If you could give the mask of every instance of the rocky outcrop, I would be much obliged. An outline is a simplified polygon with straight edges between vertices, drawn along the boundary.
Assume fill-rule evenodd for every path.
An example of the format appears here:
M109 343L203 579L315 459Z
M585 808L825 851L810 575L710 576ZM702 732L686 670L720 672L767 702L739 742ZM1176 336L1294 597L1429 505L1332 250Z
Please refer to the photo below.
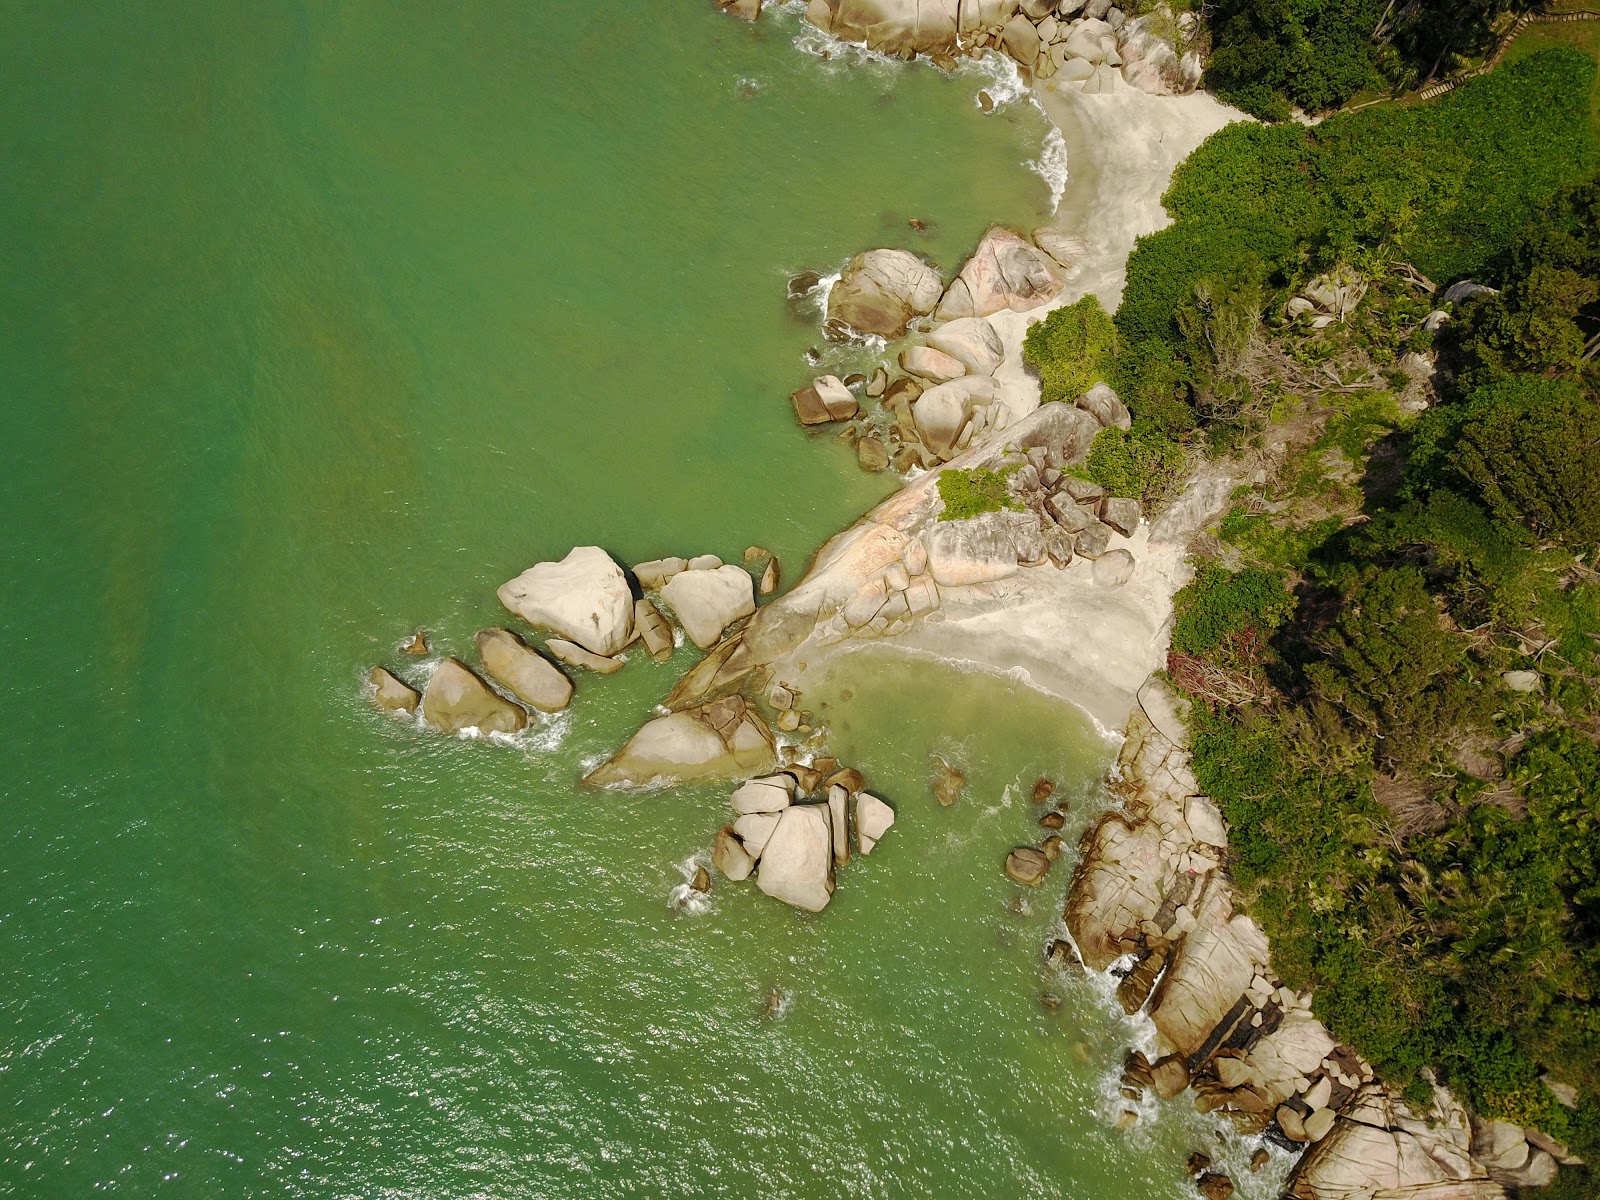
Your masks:
M775 743L771 731L759 715L741 696L732 696L686 708L649 721L613 757L586 776L584 783L595 786L641 786L709 779L739 779L770 772L776 764Z
M889 249L875 249L851 258L828 295L827 320L851 331L894 339L903 335L911 319L931 313L939 301L944 284L937 271L909 252Z
M368 674L368 682L372 689L371 697L374 704L381 710L395 714L408 715L414 712L420 699L418 692L385 668L375 665Z
M938 304L935 315L941 321L984 316L1007 311L1026 311L1045 304L1060 292L1062 285L1053 260L1031 243L1009 229L997 226L990 229Z
M754 583L749 573L739 566L728 564L712 570L687 570L676 575L663 586L660 595L673 609L691 640L701 649L709 649L717 644L730 624L755 612Z
M527 720L524 710L497 694L467 666L455 658L446 658L435 670L423 693L422 706L424 717L429 724L442 732L456 734L472 730L482 734L497 733L513 734L525 728Z
M1191 1086L1201 1110L1222 1112L1245 1133L1270 1130L1286 1144L1309 1144L1286 1193L1295 1200L1489 1200L1505 1196L1502 1184L1513 1182L1473 1150L1471 1123L1441 1087L1429 1112L1417 1113L1375 1080L1373 1071L1353 1050L1340 1044L1311 1012L1310 997L1290 989L1271 971L1268 941L1249 916L1236 912L1222 862L1228 841L1225 823L1190 771L1179 701L1154 679L1140 692L1140 706L1129 722L1113 788L1124 797L1120 810L1108 812L1086 832L1063 916L1086 967L1120 973L1119 1000L1128 1012L1144 1009L1157 1030L1162 1055L1153 1063L1137 1052L1130 1056L1123 1084L1168 1098ZM1536 1156L1511 1144L1507 1157L1525 1167Z
M832 831L826 804L807 804L787 807L780 815L758 858L757 885L765 894L796 907L816 912L825 908L831 899L835 887Z
M806 20L843 40L860 42L883 53L906 59L920 53L947 67L959 57L997 49L1043 80L1082 87L1085 92L1108 93L1128 86L1156 95L1193 91L1201 79L1203 63L1194 51L1178 56L1176 41L1194 36L1196 18L1190 13L1176 15L1164 4L1135 19L1101 1L1053 3L1044 0L808 0Z
M567 707L573 695L573 685L562 672L513 633L502 628L491 628L478 631L475 640L486 672L525 704L544 712L557 712Z
M534 626L547 629L601 657L610 657L621 651L633 636L633 596L622 570L601 548L577 546L560 562L540 562L498 589L497 595L505 607Z
M993 375L1005 357L1003 342L991 322L985 318L972 317L948 321L927 336L927 344L959 362L973 375Z
M1091 251L1089 245L1082 237L1054 227L1039 227L1032 232L1033 242L1052 258L1064 271L1071 271L1088 259Z

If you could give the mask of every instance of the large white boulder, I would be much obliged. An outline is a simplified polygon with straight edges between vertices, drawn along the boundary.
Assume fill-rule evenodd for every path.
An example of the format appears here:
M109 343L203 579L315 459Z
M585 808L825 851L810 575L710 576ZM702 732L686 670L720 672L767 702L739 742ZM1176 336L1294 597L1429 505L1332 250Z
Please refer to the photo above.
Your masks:
M1035 244L1059 264L1063 269L1070 270L1082 263L1090 255L1090 247L1082 237L1053 227L1046 226L1033 229L1032 237Z
M1016 574L1019 563L1019 542L1038 538L1039 519L1031 512L996 512L956 521L936 521L925 534L930 574L941 587L961 586L989 582Z
M992 323L983 317L960 318L946 323L927 336L928 345L961 363L972 375L992 375L1004 359L1004 345Z
M941 350L930 345L908 347L900 353L899 362L905 372L937 384L967 375L968 368L962 361Z
M869 855L877 843L894 823L896 814L886 803L869 793L861 792L856 798L856 811L855 815L858 846L863 855Z
M860 333L877 335L892 339L902 336L910 319L932 312L943 289L943 282L938 272L911 253L899 250L877 249L855 256L846 266L829 294L827 317Z
M989 315L1004 311L1027 311L1046 303L1060 292L1062 286L1052 259L1038 248L1009 229L997 226L990 229L939 303L935 314L940 320Z
M613 657L630 642L633 631L633 596L623 571L600 547L576 547L560 562L541 562L501 586L496 593L505 607L531 624L551 630L602 657Z
M693 570L682 572L666 582L661 589L661 597L673 608L689 637L702 649L708 649L717 644L727 626L736 620L755 613L754 583L749 573L739 566L728 564L712 570Z
M783 810L763 850L756 882L763 892L790 905L811 911L820 911L829 903L834 887L834 867L831 829L826 805L809 804L792 806Z
M804 14L810 23L844 40L864 42L872 49L903 57L916 53L949 54L957 48L957 31L962 5L961 0L809 0Z
M703 779L740 779L769 772L776 763L773 733L742 697L734 696L713 701L653 719L640 728L623 748L583 779L593 786L644 785Z
M939 385L926 391L912 403L912 413L918 432L927 448L944 459L953 455L963 430L978 406L994 403L999 397L999 390L993 379L987 376L966 376Z

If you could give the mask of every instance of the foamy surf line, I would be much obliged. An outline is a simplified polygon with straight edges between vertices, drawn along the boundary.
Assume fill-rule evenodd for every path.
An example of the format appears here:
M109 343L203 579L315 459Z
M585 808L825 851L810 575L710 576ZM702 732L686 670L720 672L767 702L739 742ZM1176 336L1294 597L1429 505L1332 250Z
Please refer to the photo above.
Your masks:
M1025 160L1024 165L1041 177L1051 191L1050 210L1053 215L1059 207L1068 180L1068 161L1066 141L1029 85L1023 79L1018 65L1006 55L989 49L976 58L963 59L957 67L956 74L982 84L974 94L973 104L982 104L978 94L986 95L994 112L1019 102L1030 104L1051 124L1037 159ZM796 49L829 65L828 70L869 65L886 68L904 67L906 62L854 42L845 41L805 21L806 0L787 0L779 10L796 18L799 28L791 40ZM909 61L938 69L930 60L920 55Z

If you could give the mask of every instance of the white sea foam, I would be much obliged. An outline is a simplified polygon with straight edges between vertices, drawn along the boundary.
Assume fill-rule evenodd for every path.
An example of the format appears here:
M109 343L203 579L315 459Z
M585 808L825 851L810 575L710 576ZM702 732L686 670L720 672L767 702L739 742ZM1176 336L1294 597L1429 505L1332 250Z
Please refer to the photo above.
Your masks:
M692 881L697 870L703 867L709 870L710 865L706 855L696 854L676 864L675 868L682 877L682 882L672 888L668 895L668 905L671 910L684 916L697 916L712 908L713 900L709 892L702 893L693 888Z
M1045 181L1051 192L1051 211L1053 215L1059 206L1068 180L1068 156L1066 142L1059 129L1052 125L1046 137L1038 158L1028 161L1027 165Z

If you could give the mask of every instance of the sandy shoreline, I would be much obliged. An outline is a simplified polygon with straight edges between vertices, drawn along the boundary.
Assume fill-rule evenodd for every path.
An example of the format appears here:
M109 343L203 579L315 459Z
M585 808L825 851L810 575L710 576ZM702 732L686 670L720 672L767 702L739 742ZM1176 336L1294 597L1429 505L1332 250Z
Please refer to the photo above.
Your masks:
M1114 543L1136 559L1132 578L1114 590L1093 583L1091 562L1080 559L1062 570L1049 565L1022 568L1010 579L944 590L942 611L874 644L1016 677L1085 711L1105 731L1121 731L1135 705L1138 689L1164 662L1174 594L1189 578L1183 537L1153 544L1149 524ZM1090 256L1064 276L1062 292L1049 304L1026 312L1002 312L989 318L1005 345L1005 358L994 376L1011 415L1010 430L1040 407L1039 386L1021 360L1026 329L1054 309L1093 293L1109 311L1120 303L1129 255L1139 237L1170 224L1160 201L1174 170L1206 137L1242 115L1205 93L1159 98L1133 89L1090 96L1045 85L1033 92L1067 144L1069 176L1053 225L1088 241ZM871 538L858 536L872 526L911 533L914 525L932 520L931 480L925 476L907 485L822 549L797 589L844 600L871 568L864 562ZM778 676L801 688L805 676L861 642L850 637L821 644L813 640L773 665ZM948 464L959 469L990 459L1008 440L1003 432Z

